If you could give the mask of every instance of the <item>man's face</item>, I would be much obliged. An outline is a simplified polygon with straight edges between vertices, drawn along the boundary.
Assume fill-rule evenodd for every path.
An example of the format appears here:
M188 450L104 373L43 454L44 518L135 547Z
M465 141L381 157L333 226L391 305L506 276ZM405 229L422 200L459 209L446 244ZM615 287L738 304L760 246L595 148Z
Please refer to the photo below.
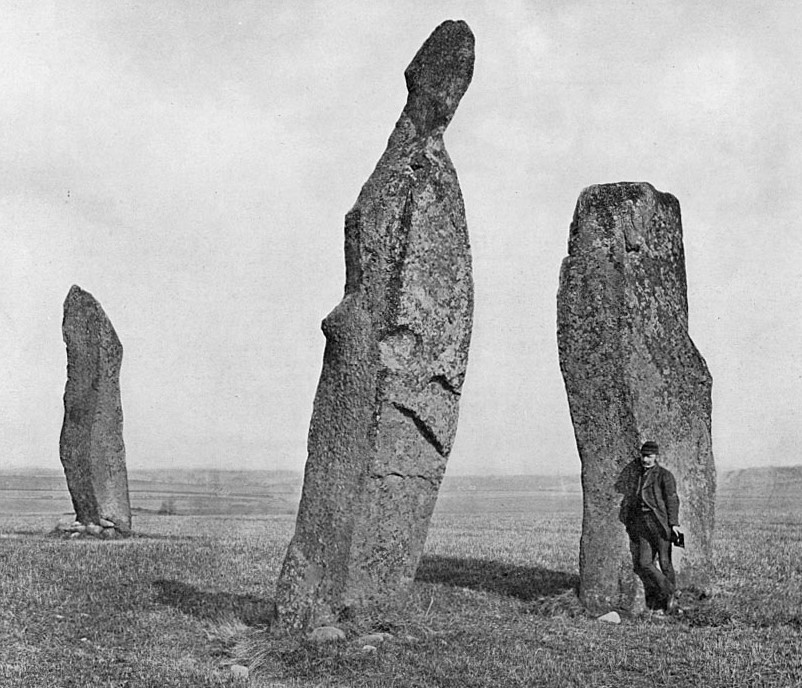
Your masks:
M654 453L652 454L648 454L642 455L641 460L643 468L647 469L653 467L656 463L658 455Z

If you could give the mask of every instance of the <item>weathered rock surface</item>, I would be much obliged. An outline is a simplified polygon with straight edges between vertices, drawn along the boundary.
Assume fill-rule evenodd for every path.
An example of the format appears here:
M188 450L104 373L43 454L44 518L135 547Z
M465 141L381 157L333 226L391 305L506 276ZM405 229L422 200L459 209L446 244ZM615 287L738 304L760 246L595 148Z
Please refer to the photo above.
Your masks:
M123 437L123 420L119 380L122 355L122 346L111 323L98 302L87 292L74 285L65 300L62 330L67 352L67 381L64 396L65 412L60 441L60 454L77 520L86 525L99 523L101 519L113 523L121 533L131 532L131 518Z
M354 611L402 606L415 574L457 426L458 404L466 369L472 321L473 293L469 242L460 187L442 137L473 75L473 34L463 21L440 24L421 48L405 72L409 98L384 153L345 220L346 285L343 300L323 321L326 349L308 439L308 459L296 527L277 586L278 623L293 629L331 623Z
M660 445L660 463L675 474L680 500L680 521L687 540L687 550L673 549L679 586L705 586L712 572L711 541L714 522L715 472L711 441L711 379L706 364L689 337L686 277L679 202L671 194L660 193L647 183L618 183L585 188L578 201L570 231L568 254L562 265L558 298L558 339L560 360L581 462L584 507L580 554L580 599L597 614L616 608L637 612L644 606L643 585L634 572L633 551L624 523L638 485L640 445L652 439Z

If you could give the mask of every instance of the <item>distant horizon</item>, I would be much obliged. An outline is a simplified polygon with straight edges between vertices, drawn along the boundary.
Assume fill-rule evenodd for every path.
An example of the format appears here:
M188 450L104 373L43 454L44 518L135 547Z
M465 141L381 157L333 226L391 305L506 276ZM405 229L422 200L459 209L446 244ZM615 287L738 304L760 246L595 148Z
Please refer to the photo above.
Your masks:
M184 464L158 467L150 466L128 467L128 474L179 471L189 471L231 473L285 473L303 476L304 468L256 468L250 467L242 468L238 467L224 468L219 466ZM541 470L536 472L529 472L501 473L451 472L447 469L444 477L490 477L509 478L517 476L570 477L581 477L581 471L571 472L550 472ZM41 464L31 465L0 465L0 474L28 473L39 471L59 474L63 474L63 467ZM795 464L774 464L745 466L734 468L716 467L717 474L727 473L748 470L777 470L802 469L802 462Z

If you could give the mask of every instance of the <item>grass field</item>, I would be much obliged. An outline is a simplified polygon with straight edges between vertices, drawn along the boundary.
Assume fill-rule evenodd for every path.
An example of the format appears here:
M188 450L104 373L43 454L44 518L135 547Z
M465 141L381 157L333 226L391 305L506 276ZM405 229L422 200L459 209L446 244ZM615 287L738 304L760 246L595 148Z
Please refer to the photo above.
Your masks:
M616 626L587 617L576 602L577 552L581 520L577 493L445 493L436 513L410 602L403 613L346 628L348 641L330 646L274 640L262 628L269 618L274 585L294 522L293 515L160 515L151 511L135 513L136 538L114 542L62 541L45 536L57 519L53 513L0 516L0 687L13 688L220 686L631 686L802 686L802 508L791 498L720 500L715 547L718 592L710 599L688 603L683 617L626 619ZM376 629L393 635L375 651L365 652L355 638ZM250 664L250 680L236 678L229 665Z

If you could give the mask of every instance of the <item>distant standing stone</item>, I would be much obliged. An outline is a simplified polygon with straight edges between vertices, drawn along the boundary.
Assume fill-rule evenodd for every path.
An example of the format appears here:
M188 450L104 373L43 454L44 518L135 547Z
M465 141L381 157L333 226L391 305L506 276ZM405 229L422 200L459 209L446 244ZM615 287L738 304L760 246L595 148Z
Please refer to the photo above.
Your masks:
M414 578L457 426L458 406L466 369L472 322L473 292L469 240L459 182L441 138L472 78L475 39L464 21L448 21L439 26L423 45L405 72L409 98L383 155L345 220L346 285L343 300L323 321L326 349L308 439L308 458L296 529L277 584L277 618L285 627L302 628L337 622L344 613L401 607Z
M562 266L558 296L558 333L559 355L581 462L584 507L580 552L580 598L587 607L598 614L615 608L639 611L644 605L642 584L634 572L631 543L623 522L634 498L639 472L639 447L649 439L659 444L662 464L675 475L680 499L680 522L688 543L684 553L674 548L678 585L705 587L712 571L712 537L714 521L715 471L711 440L711 378L705 362L688 335L687 289L679 202L670 194L658 192L648 183L619 183L588 187L579 197L570 232L567 255Z
M100 305L91 294L73 285L64 304L63 335L67 351L67 381L64 396L65 410L60 442L60 454L77 520L83 524L98 524L101 519L113 523L121 533L131 532L131 518L123 437L123 417L120 394L119 377L123 350L115 330Z

